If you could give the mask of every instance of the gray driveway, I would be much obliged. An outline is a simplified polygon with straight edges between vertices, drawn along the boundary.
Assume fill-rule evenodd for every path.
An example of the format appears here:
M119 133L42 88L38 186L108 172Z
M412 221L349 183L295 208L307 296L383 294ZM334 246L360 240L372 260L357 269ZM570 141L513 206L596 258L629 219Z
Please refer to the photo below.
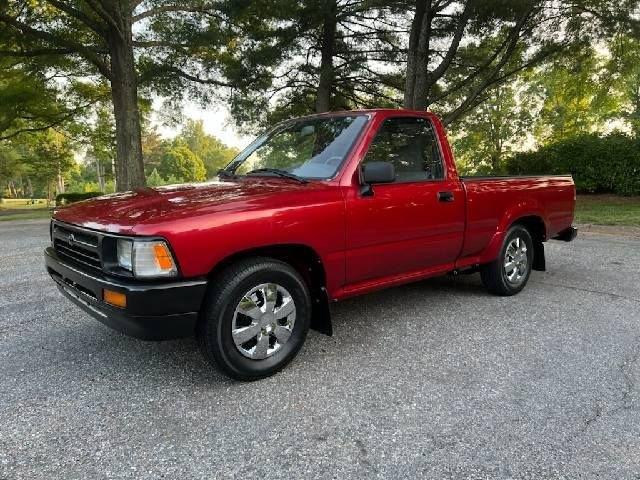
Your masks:
M331 338L312 332L299 357L280 375L255 383L238 383L221 376L203 361L193 339L149 344L113 332L87 316L60 295L44 272L41 252L49 239L46 222L0 222L0 479L201 478L594 478L631 479L640 476L640 241L607 236L583 235L572 244L548 243L548 273L535 273L525 291L512 299L486 295L477 275L429 280L347 301L333 307L335 336Z

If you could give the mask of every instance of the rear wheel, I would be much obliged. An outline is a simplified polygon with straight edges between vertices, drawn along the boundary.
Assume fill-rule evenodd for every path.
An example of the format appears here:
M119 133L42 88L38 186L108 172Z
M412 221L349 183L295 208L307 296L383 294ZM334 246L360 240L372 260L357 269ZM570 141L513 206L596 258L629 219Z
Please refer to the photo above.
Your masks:
M310 325L311 303L307 286L296 270L287 264L273 259L255 258L242 261L230 267L214 280L198 328L199 343L205 356L229 376L242 380L255 380L272 375L288 364L296 355L304 342Z
M506 296L517 294L524 288L530 276L533 262L533 243L530 233L523 225L515 225L509 229L505 237L498 259L490 264L482 266L481 271L482 282L489 291L495 294Z

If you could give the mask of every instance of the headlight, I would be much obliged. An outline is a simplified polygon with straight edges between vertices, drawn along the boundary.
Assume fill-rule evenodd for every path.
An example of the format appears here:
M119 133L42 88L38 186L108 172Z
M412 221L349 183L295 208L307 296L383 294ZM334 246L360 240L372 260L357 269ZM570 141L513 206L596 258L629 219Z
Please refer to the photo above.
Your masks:
M117 244L117 260L119 266L132 272L135 277L144 278L173 276L177 276L177 269L174 261L167 244L163 241L152 241L140 240L118 239Z
M125 240L119 239L117 243L117 259L119 266L130 271L132 270L132 256L133 242L130 240Z

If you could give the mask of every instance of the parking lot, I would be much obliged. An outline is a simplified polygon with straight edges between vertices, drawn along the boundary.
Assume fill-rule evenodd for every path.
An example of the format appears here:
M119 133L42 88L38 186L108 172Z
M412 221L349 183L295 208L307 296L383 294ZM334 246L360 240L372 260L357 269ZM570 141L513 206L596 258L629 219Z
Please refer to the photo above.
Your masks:
M640 478L640 240L587 233L571 244L547 243L547 273L535 272L525 291L513 298L498 298L485 293L478 275L439 278L372 294L333 306L335 336L329 338L312 331L299 357L280 374L256 383L233 382L210 368L201 357L193 340L151 343L130 339L103 326L63 298L43 269L42 251L49 239L46 221L0 222L0 479L199 478L613 478Z

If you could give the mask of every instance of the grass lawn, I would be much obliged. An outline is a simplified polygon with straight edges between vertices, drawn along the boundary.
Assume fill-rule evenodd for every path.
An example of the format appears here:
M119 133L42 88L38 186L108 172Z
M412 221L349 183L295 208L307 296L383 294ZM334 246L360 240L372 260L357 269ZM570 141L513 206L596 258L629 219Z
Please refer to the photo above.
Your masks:
M579 195L577 198L575 222L579 224L614 225L619 225L640 226L640 197L621 197L610 195Z
M45 199L36 199L33 201L29 199L2 199L0 202L0 222L4 221L49 218L51 214Z
M46 199L10 199L4 198L0 200L0 210L6 209L9 210L20 209L18 210L29 209L40 209L47 208L47 203Z
M4 221L19 220L39 219L50 218L51 212L47 209L24 209L23 211L12 209L6 209L0 208L0 222Z

